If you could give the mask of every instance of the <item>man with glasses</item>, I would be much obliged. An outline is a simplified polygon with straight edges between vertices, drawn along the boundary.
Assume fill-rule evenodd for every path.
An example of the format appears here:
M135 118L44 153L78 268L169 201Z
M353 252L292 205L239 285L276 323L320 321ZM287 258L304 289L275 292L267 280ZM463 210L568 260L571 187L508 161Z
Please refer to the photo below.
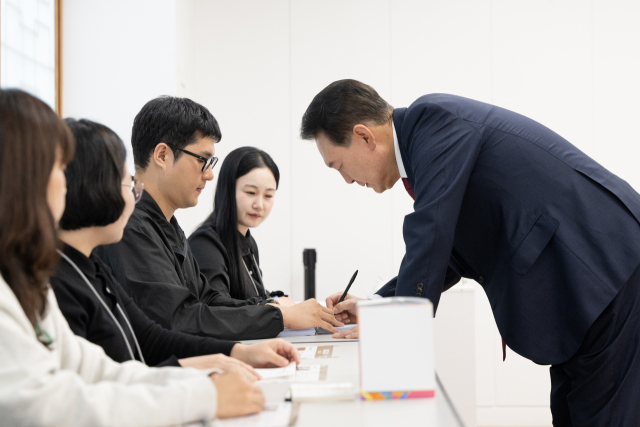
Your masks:
M214 145L222 138L217 121L206 108L186 98L160 97L148 102L136 116L132 131L132 145L136 170L135 179L144 183L144 192L131 217L120 242L100 250L99 254L110 266L126 290L149 317L168 329L232 340L267 338L274 337L283 330L284 324L293 329L305 329L325 324L321 317L322 312L330 313L333 319L333 312L312 300L292 307L281 307L270 305L235 307L224 307L224 298L208 284L189 248L188 242L174 215L176 210L196 206L200 195L207 182L213 179L213 167L217 162ZM336 327L342 324L334 319Z

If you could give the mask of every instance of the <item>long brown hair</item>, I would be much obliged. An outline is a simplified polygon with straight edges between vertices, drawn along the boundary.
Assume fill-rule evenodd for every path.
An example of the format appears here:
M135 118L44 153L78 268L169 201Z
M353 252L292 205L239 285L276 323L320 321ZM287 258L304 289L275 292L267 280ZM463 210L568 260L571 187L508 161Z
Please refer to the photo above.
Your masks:
M75 146L75 140L65 123L42 101L19 89L0 90L0 273L15 294L29 320L35 327L37 316L45 316L48 281L57 258L56 250L57 244L54 220L47 203L47 190L49 178L56 160L57 150L61 151L64 165L72 159Z

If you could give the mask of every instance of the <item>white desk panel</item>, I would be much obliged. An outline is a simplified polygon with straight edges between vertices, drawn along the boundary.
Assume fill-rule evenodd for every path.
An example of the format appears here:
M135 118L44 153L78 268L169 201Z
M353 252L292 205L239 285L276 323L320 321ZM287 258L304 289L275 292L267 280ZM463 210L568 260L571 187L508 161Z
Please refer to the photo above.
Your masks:
M365 401L358 399L353 401L306 403L301 402L295 427L325 427L329 424L374 427L401 426L406 427L417 426L464 427L438 381L435 398L396 400ZM300 365L328 365L326 382L351 382L356 392L359 388L358 355L358 344L356 340L349 341L333 339L328 336L309 336L311 337L289 337L284 340L297 344L302 343L331 343L334 347L334 353L336 357L324 359L303 359ZM391 361L385 369L393 369L394 362ZM256 341L244 341L249 344ZM307 341L298 341L305 338ZM399 359L396 363L402 363Z

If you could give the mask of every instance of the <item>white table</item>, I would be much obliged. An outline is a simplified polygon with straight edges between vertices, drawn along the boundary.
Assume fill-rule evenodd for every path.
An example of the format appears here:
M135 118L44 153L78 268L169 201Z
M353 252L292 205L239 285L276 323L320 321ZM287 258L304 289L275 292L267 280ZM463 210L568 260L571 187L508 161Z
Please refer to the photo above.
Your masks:
M353 401L306 403L300 404L296 427L326 427L330 425L336 425L352 427L386 427L390 426L401 427L422 426L459 427L463 426L438 380L434 398L429 398L398 400L365 401L358 399ZM349 340L333 339L329 334L304 337L290 337L284 339L297 345L307 344L314 345L334 345L334 357L325 359L303 359L301 365L328 365L326 382L351 382L354 386L354 390L358 390L359 385L358 358L358 340ZM393 369L393 363L390 363L387 369ZM259 341L244 341L248 344ZM396 362L401 364L401 358Z

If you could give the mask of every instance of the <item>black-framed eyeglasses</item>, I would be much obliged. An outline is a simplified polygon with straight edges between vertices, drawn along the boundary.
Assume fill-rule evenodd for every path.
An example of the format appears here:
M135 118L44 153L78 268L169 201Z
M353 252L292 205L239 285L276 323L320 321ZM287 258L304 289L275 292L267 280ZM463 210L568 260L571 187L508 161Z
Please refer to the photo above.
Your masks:
M213 170L213 168L216 164L218 162L218 158L214 156L209 158L204 157L189 151L177 147L171 144L167 143L165 144L175 149L181 151L198 159L203 161L205 163L204 164L201 170L204 172L208 169L209 165Z
M136 203L137 204L140 200L144 190L144 185L142 181L136 180L132 177L132 181L128 186L130 191L132 191L132 192L134 196L134 203ZM127 186L127 185L123 185L123 186Z

